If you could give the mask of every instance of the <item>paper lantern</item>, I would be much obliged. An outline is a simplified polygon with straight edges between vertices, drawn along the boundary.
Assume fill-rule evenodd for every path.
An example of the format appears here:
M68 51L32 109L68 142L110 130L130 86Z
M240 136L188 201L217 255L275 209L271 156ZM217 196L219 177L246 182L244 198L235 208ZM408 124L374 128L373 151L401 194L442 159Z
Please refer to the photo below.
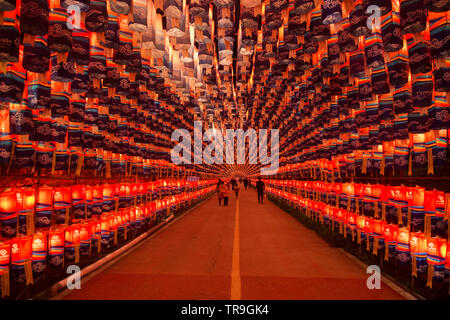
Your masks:
M39 187L38 191L36 209L36 228L49 228L52 222L53 200L53 187Z
M48 236L47 232L38 232L33 235L32 248L32 259L33 279L37 279L42 276L46 268L47 248L47 236Z
M431 288L433 283L433 278L442 281L443 277L444 264L446 259L447 249L447 243L446 239L435 238L433 237L428 239L427 252L428 271L427 286Z
M18 285L27 285L33 283L33 277L31 264L32 250L32 244L33 236L26 236L19 238L14 238L11 242L11 270L12 280L13 284Z
M54 207L55 223L57 225L67 225L69 222L70 216L70 211L72 200L72 192L70 187L57 187L54 189L53 198Z
M80 229L80 256L83 257L89 257L91 252L91 239L92 233L91 235L92 230L91 226L91 222L86 222L81 224Z
M9 238L13 238L17 235L18 215L18 211L17 200L15 191L8 191L0 193L0 211L1 233L2 237Z
M86 219L86 187L83 185L74 185L70 188L72 189L72 197L73 217L74 221L77 221Z
M55 268L59 267L63 265L64 257L64 250L65 232L64 228L61 227L54 230L49 231L48 240L48 250L49 260L50 266Z

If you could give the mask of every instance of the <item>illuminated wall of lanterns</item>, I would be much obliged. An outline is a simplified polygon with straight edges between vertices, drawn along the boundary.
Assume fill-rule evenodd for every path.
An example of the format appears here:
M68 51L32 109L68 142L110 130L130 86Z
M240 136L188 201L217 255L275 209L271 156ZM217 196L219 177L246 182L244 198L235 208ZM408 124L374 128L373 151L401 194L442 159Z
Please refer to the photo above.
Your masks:
M190 181L185 179L161 179L150 182L140 183L123 183L90 185L80 184L69 186L55 186L19 187L9 188L0 193L0 222L1 226L0 243L0 265L1 297L13 297L23 289L37 281L42 280L44 275L61 272L64 266L95 261L102 253L110 252L126 241L132 239L177 211L185 208L203 199L215 189L215 180Z
M421 187L387 186L379 184L345 183L331 183L320 181L281 180L266 180L266 191L272 196L283 201L310 219L317 221L337 232L344 238L362 246L364 250L375 256L381 256L384 261L391 261L398 266L411 264L411 276L417 277L423 275L426 279L426 286L432 288L434 283L443 283L450 273L450 252L447 248L448 242L448 226L450 194L435 190L431 190Z

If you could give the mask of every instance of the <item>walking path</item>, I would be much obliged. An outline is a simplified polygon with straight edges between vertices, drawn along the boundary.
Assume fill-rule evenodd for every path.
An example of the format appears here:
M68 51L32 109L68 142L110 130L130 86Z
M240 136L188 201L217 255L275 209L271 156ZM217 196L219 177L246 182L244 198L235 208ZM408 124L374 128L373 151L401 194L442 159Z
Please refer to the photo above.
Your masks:
M331 247L320 237L266 199L263 205L257 203L257 193L252 190L246 190L241 186L240 200L235 200L232 193L228 207L219 207L217 197L212 198L169 226L163 229L114 264L81 283L81 290L64 291L58 298L71 299L247 299L403 299L405 298L383 282L380 290L369 290L366 285L368 275L364 269L341 251Z

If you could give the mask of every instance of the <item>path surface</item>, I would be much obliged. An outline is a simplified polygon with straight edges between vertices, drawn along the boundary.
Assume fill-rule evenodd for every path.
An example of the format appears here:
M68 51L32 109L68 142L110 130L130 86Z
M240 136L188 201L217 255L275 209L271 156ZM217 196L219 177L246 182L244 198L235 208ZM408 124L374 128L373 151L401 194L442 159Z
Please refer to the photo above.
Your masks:
M67 299L265 299L404 299L401 295L382 282L381 290L369 290L366 286L367 275L363 268L337 249L331 247L315 233L305 227L292 217L267 200L263 205L258 204L255 191L241 189L240 198L237 202L232 194L229 207L219 207L215 196L155 235L116 263L86 281L82 281L82 289L69 291L59 297Z

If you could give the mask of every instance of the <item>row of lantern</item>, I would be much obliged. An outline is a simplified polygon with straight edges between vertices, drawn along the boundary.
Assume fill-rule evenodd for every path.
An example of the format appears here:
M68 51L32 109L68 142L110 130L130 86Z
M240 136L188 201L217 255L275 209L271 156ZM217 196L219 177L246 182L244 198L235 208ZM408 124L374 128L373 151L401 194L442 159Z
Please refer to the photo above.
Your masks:
M39 186L35 188L10 188L0 193L0 215L1 237L8 238L13 238L19 235L28 235L33 234L35 229L47 229L56 225L65 225L115 211L124 208L129 208L134 205L140 205L152 202L158 203L172 197L187 197L190 192L202 189L215 182L206 180L195 182L184 180L159 180L145 183L124 183L97 185L78 185L53 187L49 186Z
M428 130L450 129L448 96L450 88L447 75L450 69L449 46L445 39L449 28L448 3L441 3L433 7L429 1L392 1L388 0L376 5L382 9L381 25L371 24L369 15L366 10L370 4L366 1L344 1L343 6L335 1L327 1L321 6L311 1L305 6L296 3L290 8L287 32L279 13L270 16L270 20L275 19L274 34L264 34L265 47L278 45L278 52L267 50L256 55L254 80L258 87L247 99L246 103L253 106L251 123L265 127L279 118L284 127L289 128L293 139L286 142L287 150L292 149L292 155L301 156L303 151L317 144L323 137L310 138L311 132L316 133L325 127L337 140L339 133L356 133L357 127L373 131L371 135L385 141L407 138L408 133L424 133ZM295 120L287 119L291 113L296 113ZM274 38L271 43L265 38ZM276 62L269 61L271 55Z
M49 229L40 230L31 235L25 235L8 240L0 241L0 289L2 298L10 294L9 282L12 278L12 284L17 286L31 284L45 272L47 266L54 269L61 268L65 265L80 263L80 259L93 257L116 246L117 244L133 237L177 210L200 200L206 195L214 190L214 186L205 182L199 190L188 192L167 197L162 200L153 201L146 204L137 202L134 206L121 208L108 212L104 212L97 216L86 220L78 221L70 225L56 225Z
M384 220L358 214L336 206L332 204L328 204L320 200L313 200L271 187L267 187L266 191L271 195L288 202L291 207L298 209L309 218L326 225L332 230L337 231L345 238L362 245L368 251L375 255L384 254L384 260L396 259L400 265L406 265L411 261L412 269L412 275L416 277L428 271L427 286L432 287L434 280L442 283L446 271L450 274L450 250L446 250L449 242L446 238L433 237L427 232L414 231L406 226L393 224Z
M447 156L449 129L416 134L409 134L408 138L389 141L375 141L369 144L370 138L369 129L364 137L356 135L345 135L344 139L325 140L320 144L306 148L301 156L292 156L283 158L285 162L278 172L282 173L299 171L305 177L328 179L333 181L346 176L355 176L370 174L374 176L391 175L403 176L413 175L414 171L422 170L423 174L434 174L436 169L444 169ZM363 148L360 142L362 138L365 142Z
M359 213L365 216L382 220L392 224L403 225L415 232L425 232L433 236L447 237L450 200L450 194L437 190L428 190L422 187L392 186L377 184L347 183L330 183L319 181L275 180L266 180L267 184L275 190L285 191L292 195L313 201L318 199L326 204L334 206L352 213Z

